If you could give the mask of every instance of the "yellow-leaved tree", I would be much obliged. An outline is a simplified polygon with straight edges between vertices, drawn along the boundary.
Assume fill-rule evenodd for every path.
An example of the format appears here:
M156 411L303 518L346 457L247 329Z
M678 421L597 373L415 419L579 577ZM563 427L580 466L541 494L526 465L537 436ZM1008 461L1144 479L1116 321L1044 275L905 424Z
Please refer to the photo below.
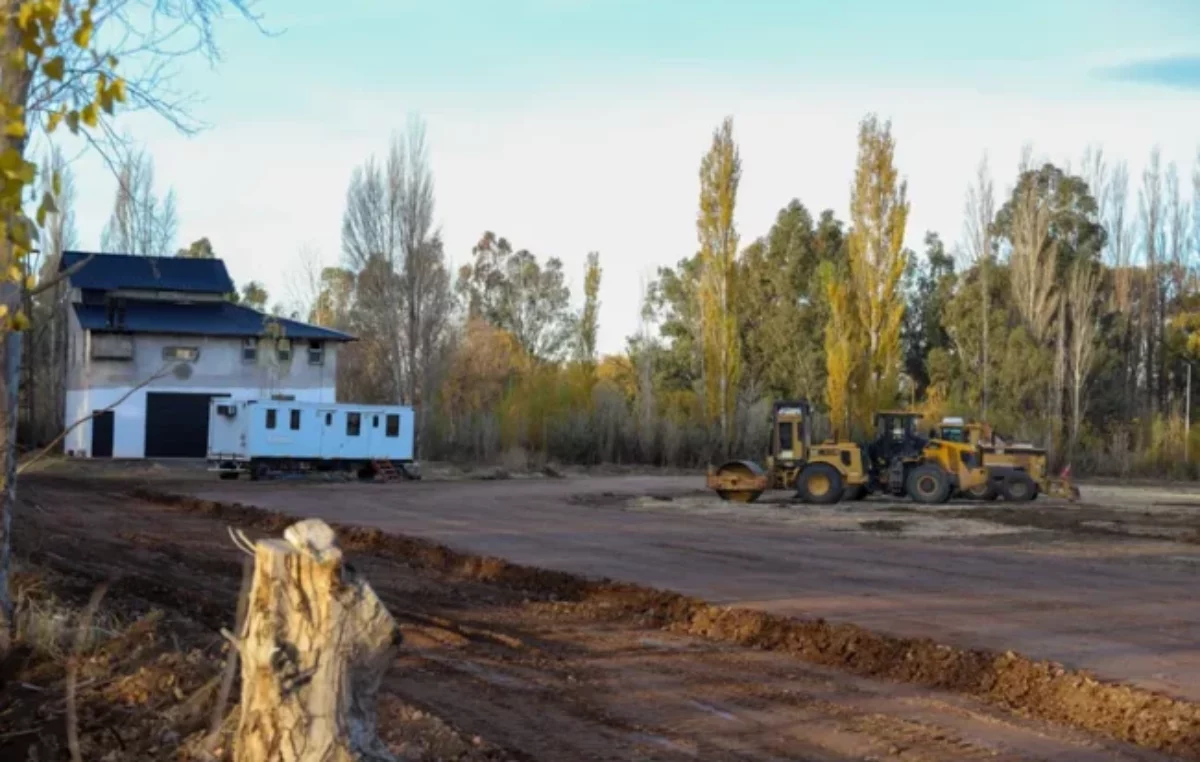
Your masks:
M35 81L63 82L68 76L67 63L89 49L94 33L95 0L77 6L60 0L0 0L0 198L0 386L0 447L3 451L3 491L0 497L0 655L9 650L13 619L8 584L11 548L12 509L15 502L16 476L16 431L19 385L21 333L28 325L28 318L20 309L32 294L51 288L56 282L35 283L22 277L40 227L53 212L61 178L51 178L52 189L41 196L32 219L26 212L27 193L37 174L37 166L25 158L31 131L40 125L49 134L64 122L72 132L97 126L102 113L112 113L115 104L125 99L125 83L112 74L116 62L97 55L90 93L63 87L56 99L30 103Z
M857 162L851 200L851 229L848 240L850 282L856 314L855 336L860 343L861 357L854 370L858 380L851 406L856 424L866 426L874 410L893 405L896 399L902 359L901 332L905 303L901 281L908 261L903 243L909 207L905 181L900 179L894 163L894 143L890 122L880 123L876 116L870 114L860 123Z
M700 209L697 219L700 267L698 297L701 317L702 361L706 411L710 422L717 421L724 448L730 447L741 365L741 356L736 307L736 261L739 239L734 222L737 195L741 174L740 154L734 141L732 118L727 117L714 132L711 147L702 160L700 172Z
M856 365L857 352L855 346L859 333L856 329L857 312L853 294L844 276L838 273L831 263L827 262L820 267L819 275L829 307L829 316L826 323L824 340L826 359L826 397L829 408L830 423L834 430L835 438L851 436L851 409L850 404L851 384Z
M60 194L61 178L55 176L39 199L29 195L39 168L26 158L34 134L52 136L61 126L97 145L112 129L97 129L119 103L154 111L185 131L194 129L177 99L158 97L172 75L164 60L196 50L215 58L213 24L225 4L250 18L250 0L150 0L136 4L123 0L0 0L0 455L3 459L0 492L0 656L11 646L13 616L8 581L17 469L15 444L21 355L21 335L30 322L20 309L37 294L54 288L71 273L65 271L40 281L25 277L27 262L42 227L57 212L55 198ZM120 65L125 77L117 75L118 62L128 54L131 63Z

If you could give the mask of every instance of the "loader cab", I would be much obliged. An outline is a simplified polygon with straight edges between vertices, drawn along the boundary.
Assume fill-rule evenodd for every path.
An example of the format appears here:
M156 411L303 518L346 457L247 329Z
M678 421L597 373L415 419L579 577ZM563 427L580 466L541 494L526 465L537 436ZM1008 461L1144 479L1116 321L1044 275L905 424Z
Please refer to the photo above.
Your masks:
M968 444L975 444L976 442L973 436L976 432L971 431L971 427L961 418L944 418L938 426L931 430L931 439L938 439L949 442Z
M771 442L770 452L775 463L785 467L806 460L811 446L811 435L809 426L810 408L806 400L776 402L773 407Z
M923 415L909 411L880 411L875 414L875 438L868 448L872 461L878 465L886 465L897 459L904 460L918 460L928 441L918 433L918 424Z

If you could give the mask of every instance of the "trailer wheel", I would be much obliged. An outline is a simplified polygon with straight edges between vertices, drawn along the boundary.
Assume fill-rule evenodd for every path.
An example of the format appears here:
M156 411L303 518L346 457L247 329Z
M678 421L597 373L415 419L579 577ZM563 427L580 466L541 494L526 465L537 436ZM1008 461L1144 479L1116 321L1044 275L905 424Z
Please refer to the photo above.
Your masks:
M268 478L270 473L270 469L267 463L262 462L252 463L250 474L251 480L256 481L264 480Z
M838 502L843 492L843 482L841 474L832 466L826 463L816 463L808 466L801 472L797 480L797 493L805 502L819 504L830 504Z

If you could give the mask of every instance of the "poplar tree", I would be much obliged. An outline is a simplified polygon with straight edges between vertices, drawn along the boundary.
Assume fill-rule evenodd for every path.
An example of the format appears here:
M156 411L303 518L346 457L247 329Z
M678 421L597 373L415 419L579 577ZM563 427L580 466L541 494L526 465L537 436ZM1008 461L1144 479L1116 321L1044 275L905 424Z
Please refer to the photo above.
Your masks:
M857 315L854 327L862 351L854 373L859 379L855 400L856 418L861 424L868 421L872 411L893 404L897 393L901 356L901 331L905 305L902 282L908 258L903 243L909 207L906 182L900 179L894 163L895 143L891 133L890 121L881 124L875 115L869 115L860 123L857 165L851 199L851 230L848 238L850 281Z
M734 139L732 118L727 117L713 134L712 145L702 161L700 171L700 206L697 223L700 252L700 286L698 292L701 322L703 373L706 408L710 421L717 421L726 447L730 445L741 364L741 356L736 308L736 261L739 239L734 220L737 193L741 175L740 155Z

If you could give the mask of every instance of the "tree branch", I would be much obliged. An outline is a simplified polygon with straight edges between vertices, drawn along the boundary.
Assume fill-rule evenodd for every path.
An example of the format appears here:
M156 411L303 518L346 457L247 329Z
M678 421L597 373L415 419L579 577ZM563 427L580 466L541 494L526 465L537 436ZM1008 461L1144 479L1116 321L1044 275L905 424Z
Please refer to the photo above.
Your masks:
M43 458L75 429L103 413L113 410L142 388L165 376L174 368L177 363L165 364L154 374L140 382L107 407L97 410L73 423L62 432L52 441L24 463L19 466L17 470L18 476L24 473L34 464Z
M66 682L66 734L72 762L82 762L82 756L79 744L76 698L79 664L83 650L86 644L86 638L96 611L109 586L109 582L104 582L95 588L83 613L78 624L72 653L68 663Z

